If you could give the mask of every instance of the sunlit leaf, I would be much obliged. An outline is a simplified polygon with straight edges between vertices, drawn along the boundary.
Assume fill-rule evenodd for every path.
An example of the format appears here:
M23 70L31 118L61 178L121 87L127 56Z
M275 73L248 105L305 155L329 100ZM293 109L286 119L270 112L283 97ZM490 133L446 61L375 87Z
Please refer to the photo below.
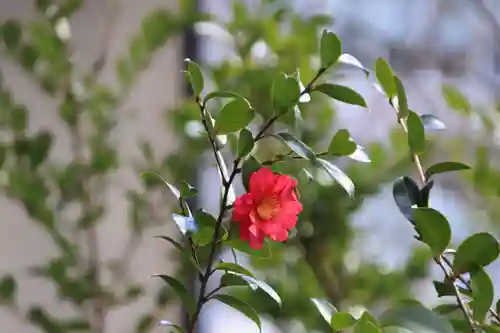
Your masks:
M245 127L253 120L255 113L248 101L242 98L236 98L226 104L221 110L216 119L215 124L215 130L217 134L226 134L236 132Z
M355 325L357 321L350 313L346 312L337 312L333 314L331 321L331 326L333 330L340 331L345 330Z
M326 300L316 298L312 298L311 300L314 305L324 319L328 324L331 324L333 315L337 312L338 312L336 308L330 303Z
M380 321L384 327L397 327L404 328L412 332L431 333L455 333L453 326L446 320L430 310L420 305L409 305L407 306L398 307L389 310L382 314Z
M382 58L378 58L375 63L375 73L378 81L384 92L389 99L397 95L396 86L394 79L394 75L388 63Z
M320 65L322 69L327 69L337 61L340 56L342 52L342 45L340 40L335 33L325 30L323 30L320 42L320 59L321 65Z
M298 102L301 92L298 81L294 77L285 75L284 73L279 73L275 78L273 84L273 101L275 106L281 108L288 108L294 106Z
M350 178L340 169L335 165L321 158L317 158L317 164L323 168L328 174L345 189L349 196L353 197L355 192L355 188L354 184Z
M294 152L301 157L305 159L309 159L313 160L315 159L315 155L311 148L309 147L303 142L290 133L283 132L271 135L276 138L285 144Z
M412 152L416 154L420 154L424 151L425 145L425 131L422 123L420 117L416 113L412 111L408 111L407 128L408 126L408 143L410 148Z
M356 150L357 146L355 142L351 138L349 131L345 129L340 129L334 136L331 141L328 148L328 153L337 156L344 156L353 154Z
M467 98L460 92L457 88L447 84L442 86L442 93L445 100L450 108L461 112L466 115L471 115L471 105Z
M481 232L472 235L465 239L458 247L454 257L453 268L453 272L456 274L460 274L469 272L475 268L475 266L479 266L483 267L488 265L499 257L500 250L498 241L489 233Z
M403 85L400 79L396 76L394 76L394 81L396 88L396 97L392 98L392 102L398 113L398 118L403 118L407 117L409 111L406 93Z
M426 179L428 179L434 175L444 173L456 171L467 170L471 169L470 168L470 167L462 163L458 162L442 162L434 164L428 168L425 172Z
M351 55L346 53L343 54L342 53L338 59L338 63L344 64L356 67L362 70L367 76L369 75L369 71L364 67L358 59Z
M189 75L191 86L195 95L195 96L199 96L201 93L204 87L204 80L203 75L201 69L198 64L194 62L189 59L184 59L187 64L187 71Z
M438 256L442 254L448 246L451 240L451 230L448 220L439 212L431 208L414 208L413 213L414 223L419 234L419 239L430 247L434 256Z
M242 98L240 95L234 92L228 91L213 91L215 92L211 92L206 95L203 101L203 104L205 104L209 101L216 98Z
M364 107L367 107L366 101L364 99L359 93L352 89L348 87L336 84L325 83L317 85L313 89L313 91L318 91L323 93L334 99L348 104L357 105Z
M255 276L247 269L240 265L235 263L225 262L221 262L216 264L215 269L217 270L221 270L230 272L237 273L254 278Z
M252 150L255 144L254 139L252 134L249 130L244 128L240 131L238 139L238 157L241 158L249 154Z
M421 120L426 131L427 132L444 130L446 127L445 123L442 120L435 116L430 114L422 114L424 115L420 115Z
M481 267L475 267L470 273L471 280L472 296L473 300L472 304L473 316L474 319L479 322L483 322L494 300L494 288L493 283L490 277L486 271Z

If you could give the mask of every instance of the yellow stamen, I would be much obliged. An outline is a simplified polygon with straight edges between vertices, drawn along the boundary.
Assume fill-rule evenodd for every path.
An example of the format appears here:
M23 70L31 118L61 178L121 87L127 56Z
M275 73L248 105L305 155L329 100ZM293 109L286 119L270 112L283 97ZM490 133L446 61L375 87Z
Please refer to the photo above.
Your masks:
M265 220L269 220L275 217L279 211L280 207L278 199L275 197L265 197L260 203L257 207L257 213L261 219Z

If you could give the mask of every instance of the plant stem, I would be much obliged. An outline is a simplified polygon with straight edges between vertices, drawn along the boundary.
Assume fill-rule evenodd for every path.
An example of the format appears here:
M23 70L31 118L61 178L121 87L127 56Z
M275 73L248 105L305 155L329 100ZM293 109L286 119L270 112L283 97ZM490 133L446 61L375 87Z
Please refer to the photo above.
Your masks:
M473 333L477 332L473 319L470 314L466 306L461 297L460 291L459 290L455 283L455 279L453 273L449 273L447 269L442 262L446 260L443 254L438 257L434 258L434 260L441 269L447 279L452 281L454 295L461 310L467 322L469 327ZM426 185L427 180L418 154L412 152L411 155L413 161L416 167L422 185ZM398 121L404 131L408 134L408 128L403 118L399 117Z

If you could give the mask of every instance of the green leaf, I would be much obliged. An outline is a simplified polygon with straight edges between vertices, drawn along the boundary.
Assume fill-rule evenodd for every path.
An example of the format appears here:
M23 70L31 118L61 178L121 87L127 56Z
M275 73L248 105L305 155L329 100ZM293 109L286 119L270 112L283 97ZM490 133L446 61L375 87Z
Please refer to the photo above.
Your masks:
M453 268L453 273L456 275L469 272L477 265L483 267L488 265L498 258L500 251L498 242L490 233L480 232L470 236L461 243L458 247L454 257Z
M327 173L327 174L340 184L346 191L350 197L353 197L355 192L355 188L354 184L350 178L341 170L335 165L321 158L317 158L317 162L318 166L322 167Z
M195 187L184 181L182 181L179 186L179 190L182 198L184 198L193 197L197 195L198 191Z
M498 299L496 303L496 304L495 308L497 313L500 315L500 299Z
M357 321L350 313L346 312L337 312L333 314L331 321L331 327L336 331L340 331L345 330L355 325Z
M238 152L237 157L241 158L250 154L254 147L255 142L252 134L249 130L244 128L240 132L238 140Z
M261 325L261 321L259 316L255 309L245 302L238 299L232 296L228 295L219 294L213 296L212 299L215 299L239 311L253 321L257 326L260 333L262 330Z
M294 77L285 75L284 73L279 73L275 78L273 84L273 102L276 107L286 109L295 105L298 101L301 93L299 83Z
M446 127L445 123L442 120L435 116L430 114L422 114L424 115L420 115L421 120L426 131L427 132L444 130Z
M196 225L196 231L193 233L192 238L195 243L202 246L209 244L212 240L214 236L215 228L216 224L216 220L213 216L203 210L199 210L194 213L194 218Z
M222 287L244 286L251 287L248 283L242 276L230 273L226 274L224 274L221 278L220 283Z
M470 169L470 167L462 163L458 162L441 162L435 164L431 166L426 170L425 175L426 179L428 179L432 176L438 174L449 172L464 170L466 170Z
M364 99L359 93L352 89L348 87L341 85L327 83L323 83L318 85L313 88L313 91L318 91L323 93L334 99L348 104L357 105L364 107L367 107L366 101Z
M310 147L309 147L303 142L290 133L283 132L281 133L271 135L286 145L295 153L302 158L311 160L315 160L315 154Z
M328 148L328 153L337 156L345 156L353 154L357 150L357 146L355 142L351 140L351 135L347 129L340 129L334 136L331 141Z
M437 293L438 297L451 296L453 296L455 293L454 289L453 284L447 281L443 282L439 281L433 281L434 286Z
M333 316L336 312L338 312L336 308L331 303L326 300L316 298L312 298L311 300L314 305L324 319L328 324L331 324Z
M431 333L455 333L453 326L446 320L430 310L420 305L408 305L406 306L398 307L387 311L381 316L380 321L383 327L397 327L404 328L412 332Z
M193 90L195 96L199 96L201 93L204 87L204 78L201 69L198 64L194 62L189 59L184 59L187 64L187 70L188 76L190 80L191 86Z
M236 98L224 105L220 112L216 118L215 126L215 130L217 134L226 134L236 132L245 127L253 120L254 116L254 111L251 106L246 99L242 98Z
M420 154L424 151L425 145L425 131L422 123L420 117L416 113L412 111L408 111L407 128L408 126L408 143L412 153Z
M487 272L481 267L476 267L470 272L472 294L473 302L472 301L473 318L479 322L483 322L494 300L494 287L491 279Z
M227 262L220 262L222 263L218 263L215 267L215 270L221 270L236 273L255 278L255 276L248 270L239 264Z
M3 40L7 48L12 51L20 44L22 35L22 29L20 24L17 20L7 19L0 27L0 31L2 35Z
M264 242L262 248L258 250L254 249L249 246L248 241L243 241L239 239L230 239L224 242L224 244L238 251L251 255L252 257L269 258L271 255L271 249L268 243Z
M155 277L159 277L173 289L178 295L181 299L188 313L193 314L196 309L196 304L191 295L185 286L181 282L171 276L160 274L155 275Z
M172 238L168 236L155 236L152 238L157 239L162 239L167 241L172 244L175 248L182 252L184 251L184 247L178 242Z
M178 242L172 238L168 236L155 236L152 238L157 239L161 239L165 240L170 243L181 253L182 257L192 265L195 269L201 273L204 273L198 264L197 264L190 251L188 251Z
M394 76L394 80L396 87L397 96L391 100L394 106L395 106L398 113L398 117L401 119L406 117L407 116L409 111L406 93L403 85L400 79L396 76Z
M0 170L1 170L7 157L7 150L6 146L2 145L0 145Z
M49 154L50 148L52 147L53 139L53 134L47 131L43 131L35 135L31 140L31 144L30 163L32 168L35 169L43 162L45 161Z
M351 66L356 67L362 70L365 74L368 77L370 73L361 63L358 59L351 55L346 53L343 54L342 53L338 59L338 63L345 64Z
M262 168L264 166L253 156L248 156L243 163L242 168L242 182L246 191L249 191L249 182L251 174L252 174L256 171Z
M459 304L440 304L433 309L434 312L436 312L441 315L445 315L450 314L460 309L461 308L457 305Z
M434 256L436 257L442 254L448 246L451 240L451 229L448 221L440 212L431 208L416 208L413 212L414 222L421 241L430 247Z
M356 325L354 328L354 333L380 333L381 331L375 324L369 321L364 321L360 320Z
M442 93L445 100L450 108L454 110L462 112L465 115L471 115L471 105L467 98L456 88L450 85L446 84L442 86Z
M14 300L16 293L17 289L17 285L16 281L13 276L9 275L4 275L0 280L0 303L12 303Z
M340 56L342 52L342 45L340 40L336 34L326 30L323 30L320 42L320 63L321 69L326 70L336 62Z
M234 92L228 91L213 91L215 92L211 92L206 95L203 101L203 104L205 104L212 99L219 98L243 98L238 94Z
M396 86L393 72L391 68L387 62L382 58L378 58L375 63L375 72L377 80L388 98L390 99L397 94Z
M33 47L29 45L26 45L21 48L19 55L19 60L21 65L26 69L31 71L34 67L37 60L39 56L38 51Z

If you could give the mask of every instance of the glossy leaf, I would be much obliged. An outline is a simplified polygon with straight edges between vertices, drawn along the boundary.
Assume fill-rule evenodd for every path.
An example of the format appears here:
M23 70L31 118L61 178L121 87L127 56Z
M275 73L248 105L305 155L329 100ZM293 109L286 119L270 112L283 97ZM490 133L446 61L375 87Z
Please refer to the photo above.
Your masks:
M381 316L380 321L383 327L397 327L404 328L412 332L441 333L455 333L453 326L447 321L432 311L420 305L408 305L406 306L398 307L387 311Z
M184 235L188 233L193 233L197 231L198 229L195 219L191 216L186 216L174 213L173 215L172 213L172 218L177 225L181 233Z
M337 61L340 56L342 52L342 48L341 41L335 33L323 29L322 35L320 41L320 65L322 69L327 69L331 66Z
M481 267L476 267L470 272L472 294L473 302L472 301L473 318L479 322L483 322L494 300L494 287L491 279L487 272Z
M235 98L235 99L227 103L221 110L216 120L215 125L215 130L217 134L226 134L236 132L245 127L253 120L255 113L248 102L248 101L242 98Z
M345 330L355 325L357 321L350 313L346 312L337 312L335 313L334 313L331 319L331 327L336 331L340 331Z
M294 106L298 102L301 92L298 81L294 77L285 75L284 73L279 73L275 78L273 84L273 98L274 106L280 108L288 108Z
M271 135L285 144L295 153L302 158L306 159L315 160L315 154L310 147L309 147L303 142L290 133L283 132L277 134Z
M244 128L240 131L238 139L238 157L241 158L247 155L251 152L254 147L255 142L252 134L249 130Z
M417 208L413 210L414 223L419 234L419 239L430 247L434 256L436 257L442 254L448 246L451 240L451 229L448 221L440 212L431 208Z
M456 275L469 272L477 265L483 267L488 265L498 258L500 251L498 242L490 233L480 232L470 236L461 243L458 247L454 257L453 267L453 271Z
M426 131L427 132L436 131L440 131L446 129L446 125L445 124L442 120L435 116L430 114L422 114L424 115L420 115L421 120Z
M166 320L161 320L159 323L160 326L169 327L169 328L173 328L178 332L182 333L183 332L182 328L178 325Z
M229 295L218 294L213 296L212 299L215 299L239 311L253 321L257 326L260 333L262 330L261 325L261 321L259 316L255 309L245 302L234 297Z
M204 87L204 78L201 69L198 64L194 62L189 59L184 59L187 64L187 71L189 75L191 86L195 95L196 96L200 96L201 93Z
M431 166L425 171L425 175L426 179L428 179L434 175L444 173L456 171L466 170L470 169L470 167L462 163L458 162L441 162L435 164Z
M369 76L369 72L361 63L358 59L351 55L346 53L343 54L342 53L338 59L338 63L340 63L356 67L360 69L368 76Z
M334 99L348 104L357 105L364 107L367 107L366 101L359 93L352 89L348 87L342 85L326 83L317 85L313 89L313 91L321 92L326 95Z
M400 118L404 118L408 116L408 110L409 112L406 93L403 85L400 79L396 76L394 76L394 81L396 88L396 93L397 91L396 97L393 98L392 102L394 106L395 106L398 113L398 117Z
M328 149L328 153L337 156L344 156L353 154L357 148L356 142L352 141L349 131L345 129L341 129L335 134L330 143Z
M312 298L311 300L314 305L324 319L328 324L331 324L333 316L336 312L338 312L336 308L330 303L326 300L316 298Z
M394 79L394 75L392 70L388 63L382 58L378 58L375 63L375 72L377 80L382 88L384 92L389 99L397 95L396 86Z
M355 192L355 188L354 184L350 178L340 169L335 165L321 158L317 158L317 162L318 166L322 167L329 175L345 189L349 196L353 197Z
M364 163L371 163L371 160L369 156L365 152L363 147L357 144L355 152L349 155L348 157L353 160Z
M412 153L420 154L424 151L425 145L425 131L422 123L419 116L413 111L408 111L407 128L408 126L408 143Z
M234 92L228 91L213 91L215 92L211 92L206 95L203 101L203 104L205 104L209 101L213 99L220 98L242 98L240 95Z
M216 270L220 270L225 271L236 273L251 277L255 277L251 272L239 264L227 262L220 262L222 263L218 263L215 267Z
M419 201L420 197L420 192L418 186L411 178L407 177L400 177L394 182L393 187L393 197L400 212L411 222L413 221L413 213L412 206L417 205Z
M189 312L187 313L193 314L196 308L196 303L187 289L181 282L174 278L170 276L161 274L158 274L154 277L159 277L173 289L181 299L185 308Z
M263 167L261 163L253 156L248 156L243 163L242 168L242 182L246 191L249 191L249 182L251 174L256 171Z

